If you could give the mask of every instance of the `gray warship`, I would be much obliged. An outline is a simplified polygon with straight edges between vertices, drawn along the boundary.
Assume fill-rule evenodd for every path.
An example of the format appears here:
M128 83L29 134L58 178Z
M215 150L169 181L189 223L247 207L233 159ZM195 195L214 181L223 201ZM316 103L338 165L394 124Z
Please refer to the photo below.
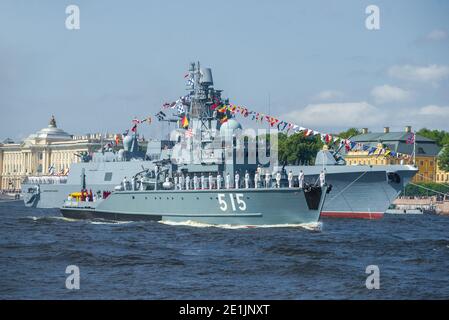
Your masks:
M313 184L318 180L320 172L326 170L326 181L333 186L333 190L323 207L321 215L331 217L376 219L381 217L395 199L413 177L417 171L416 167L410 165L346 166L344 160L338 153L331 150L322 150L317 155L315 165L299 166L288 166L277 169L283 173L284 180L286 172L293 172L296 187L298 183L298 177L301 171L304 173L306 183ZM130 178L142 171L155 168L156 162L173 158L173 153L178 152L182 144L177 142L178 136L168 140L152 140L148 142L146 153L139 152L137 133L133 132L124 138L123 149L117 152L112 150L101 150L91 155L81 155L81 162L72 164L68 175L64 177L27 177L22 185L22 192L25 206L41 208L60 208L69 193L80 191L81 177L86 181L88 188L92 190L109 193L127 177ZM192 108L192 119L191 128L197 130L209 121L210 113L203 105L204 109L196 107ZM212 75L209 69L205 69L203 77L197 88L205 92L213 92L216 98L220 96L220 90L211 90L213 84ZM215 129L224 133L231 132L242 127L233 117L226 122L222 124L214 121ZM203 136L205 154L211 153L208 146L206 136ZM190 164L189 173L199 166ZM203 103L209 104L212 102L204 100ZM185 166L189 162L184 159ZM207 82L204 77L208 77Z
M193 221L203 223L245 226L306 224L318 222L327 194L331 189L323 179L317 184L302 183L300 187L288 186L285 169L273 171L276 163L263 163L251 160L249 141L241 143L237 136L242 127L233 119L229 111L219 113L210 107L215 104L227 104L221 97L221 91L213 89L212 71L208 68L201 69L199 64L191 64L189 71L191 83L187 100L178 108L175 117L166 121L176 122L178 127L172 134L176 142L167 154L160 153L159 159L151 159L152 168L144 168L116 186L110 194L101 193L87 185L85 169L81 175L80 192L73 194L64 203L60 209L64 217L78 219L135 220L180 221ZM135 134L131 139L124 140L125 148L118 156L125 158L130 154L137 154ZM265 140L258 144L267 144Z

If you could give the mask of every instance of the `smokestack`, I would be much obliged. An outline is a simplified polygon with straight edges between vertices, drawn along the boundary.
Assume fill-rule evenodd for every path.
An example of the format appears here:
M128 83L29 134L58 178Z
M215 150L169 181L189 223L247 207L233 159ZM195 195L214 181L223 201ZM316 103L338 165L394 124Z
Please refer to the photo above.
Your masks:
M368 128L362 128L362 134L367 134L368 132Z
M389 127L384 127L384 133L389 133Z
M405 130L406 133L410 133L412 131L412 127L411 126L407 126L406 125Z

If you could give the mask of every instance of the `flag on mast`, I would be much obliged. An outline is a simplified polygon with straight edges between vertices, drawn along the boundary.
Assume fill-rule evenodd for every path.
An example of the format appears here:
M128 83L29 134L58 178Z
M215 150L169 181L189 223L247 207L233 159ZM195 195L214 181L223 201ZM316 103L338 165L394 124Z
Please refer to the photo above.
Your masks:
M415 134L413 131L408 138L407 137L406 144L414 144L415 142Z
M187 116L184 115L181 121L181 125L183 128L187 128L189 126L189 122Z

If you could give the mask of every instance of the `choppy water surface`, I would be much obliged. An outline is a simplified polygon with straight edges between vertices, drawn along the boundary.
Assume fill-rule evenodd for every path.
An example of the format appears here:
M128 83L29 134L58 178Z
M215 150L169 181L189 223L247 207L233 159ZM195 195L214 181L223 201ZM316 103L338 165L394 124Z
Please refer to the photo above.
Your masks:
M20 202L0 202L0 298L5 299L213 299L441 299L449 297L449 217L427 216L388 216L378 221L339 219L329 219L316 226L273 228L220 228L192 223L185 225L148 222L112 223L68 220L61 217L59 211L27 208ZM65 288L67 265L77 265L80 269L81 289L71 291ZM365 286L367 265L377 265L380 269L380 290L368 290Z

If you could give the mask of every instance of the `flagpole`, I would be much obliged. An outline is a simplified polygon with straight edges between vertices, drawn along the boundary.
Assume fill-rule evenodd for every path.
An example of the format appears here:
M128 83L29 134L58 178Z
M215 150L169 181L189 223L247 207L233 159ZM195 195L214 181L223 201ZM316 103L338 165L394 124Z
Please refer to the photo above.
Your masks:
M413 148L413 163L416 167L416 136L415 132L412 132L413 134L414 147Z

